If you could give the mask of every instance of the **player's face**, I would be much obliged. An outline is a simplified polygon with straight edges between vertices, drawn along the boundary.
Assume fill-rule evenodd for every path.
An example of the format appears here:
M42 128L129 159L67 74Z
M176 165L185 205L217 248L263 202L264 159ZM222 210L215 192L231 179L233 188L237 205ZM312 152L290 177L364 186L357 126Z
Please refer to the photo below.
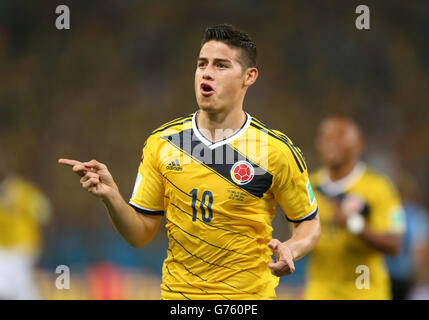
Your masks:
M201 49L195 74L195 88L196 98L199 106L202 110L213 113L226 110L242 104L247 86L245 82L245 73L238 60L240 56L240 49L231 47L222 42L212 40L204 44Z
M357 128L352 124L340 118L336 119L328 119L321 124L316 142L316 146L323 162L329 167L338 167L350 161L356 160L359 156L361 148L361 139Z

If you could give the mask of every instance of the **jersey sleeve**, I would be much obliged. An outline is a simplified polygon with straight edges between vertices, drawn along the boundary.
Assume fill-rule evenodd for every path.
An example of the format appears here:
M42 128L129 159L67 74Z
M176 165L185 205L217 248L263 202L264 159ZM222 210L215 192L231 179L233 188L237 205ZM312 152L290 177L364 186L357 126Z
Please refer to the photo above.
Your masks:
M131 206L139 213L153 215L164 215L164 191L163 178L159 170L159 159L157 150L159 137L156 135L152 135L147 140L144 145L141 159L133 192L129 204Z
M301 150L295 146L289 141L280 151L275 166L275 172L273 190L274 196L277 201L285 213L288 220L292 222L299 222L313 219L317 214L317 203L311 186L305 161Z
M385 181L380 181L377 190L377 194L376 201L369 205L374 207L370 209L369 221L368 222L370 227L375 231L385 233L402 234L405 230L406 225L404 209L403 209L399 195L395 187L391 181L384 178Z

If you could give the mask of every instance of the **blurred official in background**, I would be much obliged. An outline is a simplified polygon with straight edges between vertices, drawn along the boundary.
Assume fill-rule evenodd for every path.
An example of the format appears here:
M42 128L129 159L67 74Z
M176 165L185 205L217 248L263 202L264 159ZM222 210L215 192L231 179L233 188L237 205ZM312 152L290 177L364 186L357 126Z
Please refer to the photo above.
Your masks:
M40 250L42 238L41 225L45 224L49 219L51 211L51 206L46 196L36 186L15 174L11 167L11 156L4 150L0 150L0 299L38 299L39 297L34 278L33 269Z
M429 299L429 272L428 268L429 258L429 222L427 210L421 205L422 199L420 189L417 181L411 175L405 174L400 174L398 181L398 187L403 201L403 205L406 219L406 229L403 238L402 248L400 254L396 257L387 257L386 260L392 284L392 292L394 300L414 299Z
M389 179L374 171L360 160L363 144L360 130L354 121L346 117L332 116L323 120L319 128L316 146L324 166L311 177L319 204L320 217L323 231L319 243L310 255L304 297L308 299L391 299L391 290L388 272L384 262L383 254L398 255L401 245L401 235L405 228L404 215L398 193Z

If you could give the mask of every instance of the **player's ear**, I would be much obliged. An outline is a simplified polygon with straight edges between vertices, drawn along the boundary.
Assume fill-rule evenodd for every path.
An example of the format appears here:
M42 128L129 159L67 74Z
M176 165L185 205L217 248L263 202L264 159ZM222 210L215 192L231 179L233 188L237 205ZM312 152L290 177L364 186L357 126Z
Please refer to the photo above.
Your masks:
M255 67L251 67L253 68L247 68L246 72L245 70L245 74L244 85L246 86L250 86L255 82L258 77L258 69Z

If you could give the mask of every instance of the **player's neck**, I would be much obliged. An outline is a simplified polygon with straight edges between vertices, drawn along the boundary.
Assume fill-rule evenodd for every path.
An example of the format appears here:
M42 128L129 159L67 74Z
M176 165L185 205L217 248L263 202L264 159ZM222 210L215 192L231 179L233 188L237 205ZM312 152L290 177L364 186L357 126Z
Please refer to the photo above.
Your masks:
M348 176L353 170L357 164L357 161L350 161L339 166L331 167L328 168L330 180L334 182Z
M196 119L199 131L207 138L213 142L225 139L232 135L242 127L246 120L246 115L242 108L238 108L232 111L213 113L209 113L199 109Z

